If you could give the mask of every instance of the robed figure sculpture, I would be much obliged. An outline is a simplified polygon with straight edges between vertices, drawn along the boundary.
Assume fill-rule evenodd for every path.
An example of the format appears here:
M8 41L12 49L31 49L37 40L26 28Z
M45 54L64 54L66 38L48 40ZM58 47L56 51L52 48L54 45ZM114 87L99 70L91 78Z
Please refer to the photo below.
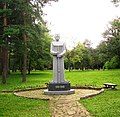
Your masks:
M66 47L64 42L60 42L59 39L60 39L59 35L56 35L55 38L55 42L54 40L51 44L51 51L50 49L52 56L53 54L53 82L56 83L62 83L66 82L64 79L64 56L66 52Z
M46 90L45 89L44 94L72 94L76 92L72 89L70 89L70 82L65 80L64 77L64 56L66 52L66 46L64 42L59 41L60 37L61 36L57 35L55 37L55 41L52 42L51 45L50 51L53 56L53 79L52 81L48 83L48 90Z
M48 89L50 91L54 91L69 90L70 88L70 83L64 79L64 56L66 52L66 46L64 42L59 41L60 37L58 34L56 35L55 36L55 41L52 42L51 45L50 51L53 56L53 81L49 82Z

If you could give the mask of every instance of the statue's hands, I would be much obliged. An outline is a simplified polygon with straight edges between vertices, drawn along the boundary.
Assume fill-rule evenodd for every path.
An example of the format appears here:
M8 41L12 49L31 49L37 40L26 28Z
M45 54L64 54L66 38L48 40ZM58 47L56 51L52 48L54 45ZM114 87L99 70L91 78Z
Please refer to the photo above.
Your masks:
M58 54L57 53L57 57L61 58L62 57L63 57L66 52L66 50L64 50L64 51Z
M57 57L60 58L63 56L60 54L58 54Z
M58 54L58 50L57 52L52 52L53 55L57 55Z
M59 53L59 51L55 52L56 54L57 56Z

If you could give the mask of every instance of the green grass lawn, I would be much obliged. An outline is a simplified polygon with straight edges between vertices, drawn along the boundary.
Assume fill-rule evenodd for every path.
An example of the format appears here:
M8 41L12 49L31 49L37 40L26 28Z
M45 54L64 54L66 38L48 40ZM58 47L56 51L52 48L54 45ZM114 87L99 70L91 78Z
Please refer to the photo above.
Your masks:
M89 98L84 100L80 100L80 104L81 102L93 116L98 117L120 117L120 90L109 90L107 91L106 91L103 93L95 97Z
M37 87L41 87L46 86L45 83L46 82L50 81L51 79L52 81L52 71L34 71L29 75L27 75L27 81L24 83L20 82L22 81L22 77L20 73L19 72L15 73L11 73L11 74L7 80L7 83L4 85L1 84L0 86L0 90L8 90L21 89L28 88L33 87L31 88ZM0 76L0 80L1 82L1 78Z
M78 71L66 72L66 79L71 81L71 84L74 85L79 84L77 85L83 86L87 85L89 86L91 85L97 87L103 87L103 85L105 82L109 82L118 84L119 86L117 87L120 87L120 70L108 70L102 71L102 70L100 71Z
M115 84L120 84L120 77L119 79L120 74L120 70L119 69L117 70L111 70L107 71L109 70L101 71L103 70L99 71L70 71L72 72L65 71L65 79L69 80L71 83L71 85L77 85L75 84L82 86L88 85L89 86L91 85L97 87L103 87L103 83L108 82L117 83ZM52 71L33 71L32 70L31 75L27 75L27 82L23 83L20 81L22 80L21 77L22 77L20 73L16 72L18 73L11 73L11 74L7 80L7 83L4 85L1 84L0 86L0 90L11 90L24 88L35 87L40 87L45 86L45 82L48 82L52 80ZM0 76L0 80L1 82L1 78ZM118 86L119 88L120 86L120 85Z
M17 97L12 94L0 94L0 117L50 117L49 108L49 103L48 101L38 100L29 99L21 97Z
M12 93L8 94L0 93L0 117L5 116L10 117L10 116L14 117L19 115L20 116L29 117L33 116L44 117L50 117L49 108L48 104L49 105L48 101L27 99L20 97L15 97ZM83 100L80 101L92 114L93 115L97 117L119 117L120 115L120 90L108 90L103 93L102 94L95 97L90 98ZM72 86L77 84L78 85L83 86L88 85L86 86L103 87L103 83L108 82L118 84L117 88L120 88L120 69L117 70L93 71L70 71L72 72L65 71L65 79L70 81ZM0 90L10 90L27 88L32 87L41 87L45 86L45 82L48 82L52 80L52 71L33 71L32 70L31 75L27 75L27 82L23 83L21 81L21 77L20 73L11 73L11 74L7 80L7 83L4 85L1 84L0 86ZM0 76L0 80L1 82L1 78Z

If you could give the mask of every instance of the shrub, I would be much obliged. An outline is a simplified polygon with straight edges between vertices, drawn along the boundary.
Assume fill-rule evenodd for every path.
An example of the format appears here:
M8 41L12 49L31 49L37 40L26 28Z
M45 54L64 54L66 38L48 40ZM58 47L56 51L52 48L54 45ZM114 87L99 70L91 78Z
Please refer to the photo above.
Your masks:
M117 56L115 56L111 59L110 64L111 69L119 68L119 57Z
M105 69L110 69L110 62L108 61L107 62L106 61L104 65Z
M120 64L119 60L120 61L118 56L113 56L115 57L111 58L111 60L106 62L104 65L105 68L108 69L114 69L119 68L119 62Z

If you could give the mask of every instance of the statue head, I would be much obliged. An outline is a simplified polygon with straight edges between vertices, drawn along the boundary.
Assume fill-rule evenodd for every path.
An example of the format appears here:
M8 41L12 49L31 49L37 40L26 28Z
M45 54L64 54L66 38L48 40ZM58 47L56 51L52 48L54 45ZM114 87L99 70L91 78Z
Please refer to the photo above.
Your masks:
M60 35L58 34L55 35L55 40L58 41L59 41L60 37Z

